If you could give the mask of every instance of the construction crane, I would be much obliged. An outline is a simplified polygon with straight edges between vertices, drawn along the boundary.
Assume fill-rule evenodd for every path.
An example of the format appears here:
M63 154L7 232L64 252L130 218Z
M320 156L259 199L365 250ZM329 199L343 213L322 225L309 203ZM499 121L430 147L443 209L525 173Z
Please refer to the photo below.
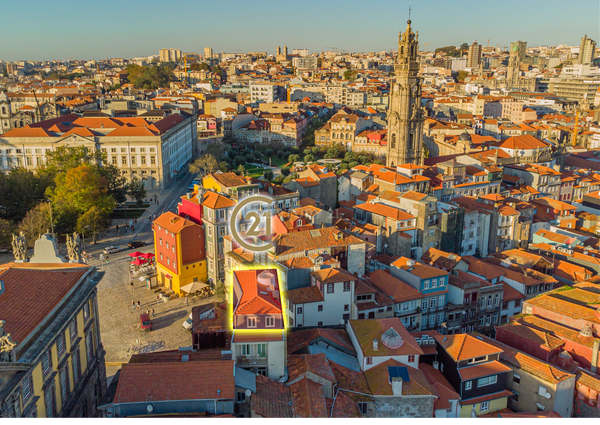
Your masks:
M432 44L430 41L429 43L425 43L423 44L424 46L423 51L425 52L428 45Z
M488 49L490 46L489 45L490 39L487 39L487 45Z

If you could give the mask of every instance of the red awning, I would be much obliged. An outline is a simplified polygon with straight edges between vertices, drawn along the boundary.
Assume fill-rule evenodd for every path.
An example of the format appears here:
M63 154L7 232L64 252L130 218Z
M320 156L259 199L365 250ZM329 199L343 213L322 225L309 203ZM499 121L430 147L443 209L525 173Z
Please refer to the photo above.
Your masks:
M165 277L168 279L172 279L172 276L170 274L166 274Z

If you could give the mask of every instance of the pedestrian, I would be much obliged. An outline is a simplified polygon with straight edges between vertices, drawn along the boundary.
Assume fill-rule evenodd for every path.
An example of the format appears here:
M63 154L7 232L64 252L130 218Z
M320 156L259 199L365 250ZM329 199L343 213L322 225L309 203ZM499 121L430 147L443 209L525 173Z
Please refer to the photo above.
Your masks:
M132 310L135 310L136 305L135 300L132 300Z
M141 304L139 300L137 302L137 309L140 309L141 308Z
M151 316L153 317L155 314L154 308L152 308L151 311Z
M131 226L132 232L135 231L135 227L133 225Z
M186 306L189 304L189 300L187 295L185 298L185 302Z
M137 219L136 220L135 218L134 223L137 224Z
M146 313L149 317L150 313L150 310L148 309L147 308Z
M134 284L132 280L130 284L132 291L133 293L134 290Z
M120 226L116 225L116 230L118 234L119 228L119 227Z
M159 204L158 199L156 203L158 207Z

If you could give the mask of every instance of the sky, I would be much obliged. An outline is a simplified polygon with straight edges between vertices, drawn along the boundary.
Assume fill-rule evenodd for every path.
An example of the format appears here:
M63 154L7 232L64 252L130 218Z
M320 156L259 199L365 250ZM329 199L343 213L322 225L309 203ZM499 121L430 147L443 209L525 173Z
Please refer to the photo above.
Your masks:
M178 48L185 52L202 53L206 46L212 47L214 52L235 52L265 51L273 55L278 45L287 45L291 54L293 48L306 48L311 52L327 51L336 48L359 52L379 51L397 48L398 32L405 30L408 16L409 1L401 0L358 1L354 0L307 0L301 1L253 0L176 0L107 0L101 1L43 0L3 1L2 12L0 60L100 59L118 57L130 58L157 55L160 48ZM600 0L506 0L484 1L412 0L411 18L413 30L418 31L421 50L476 41L481 44L508 46L511 41L519 40L528 41L528 46L568 44L579 45L580 39L586 34L600 44Z

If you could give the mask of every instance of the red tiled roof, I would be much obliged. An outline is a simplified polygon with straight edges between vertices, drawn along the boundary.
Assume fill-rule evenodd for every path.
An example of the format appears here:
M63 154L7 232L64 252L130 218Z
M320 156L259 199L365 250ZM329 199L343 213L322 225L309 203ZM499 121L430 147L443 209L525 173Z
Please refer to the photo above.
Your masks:
M279 291L277 274L277 270L273 269L269 270L264 270L237 270L233 271L234 278L236 278L242 290L242 295L234 314L238 315L253 314L282 314L281 302L277 299L273 298L271 291L267 290L266 286L261 284L258 280L260 274L267 272L274 276L275 282L275 291Z
M289 355L287 359L287 365L289 376L289 381L292 382L301 377L308 377L305 375L309 372L331 382L335 382L335 377L324 353L319 353L317 354Z
M336 345L348 351L356 353L345 329L312 328L287 333L287 349L289 354L292 354L316 342L323 341L330 345Z
M387 356L410 355L419 355L424 353L414 338L406 329L399 318L380 319L354 320L348 321L355 335L358 343L362 350L365 357L370 356ZM391 327L399 334L403 341L399 348L391 348L386 346L381 340L384 333L390 329ZM373 347L373 341L375 338L379 341L377 351Z
M379 269L372 272L364 277L366 279L379 289L389 296L393 298L395 302L401 302L419 299L423 298L422 297L421 293L416 289L410 285L396 278L387 271Z
M364 374L370 389L371 394L375 396L389 396L393 395L392 385L389 381L389 377L388 366L393 366L406 367L409 375L409 382L402 382L402 396L408 396L412 395L421 396L425 396L430 395L435 396L435 392L432 386L430 385L422 371L406 365L393 359L390 359L365 371Z
M235 399L234 360L221 360L206 362L149 363L129 364L123 364L114 400L114 404L185 400L204 400Z
M273 381L266 377L256 374L256 392L251 398L251 406L253 411L260 416L267 418L291 418L292 414L290 390L285 384Z
M0 295L0 319L5 321L5 332L10 333L12 338L17 344L25 340L29 335L63 299L91 267L83 264L48 264L8 263L0 266L0 278L3 282L4 291Z
M433 388L438 397L434 403L434 410L445 409L451 409L451 400L460 400L460 396L440 371L431 365L424 363L420 363L419 368L423 373L429 383Z
M473 358L499 353L503 351L483 341L466 334L454 334L452 335L435 335L434 337L437 341L456 362Z
M496 374L507 372L511 370L511 368L504 365L498 361L494 360L486 363L470 366L465 367L458 369L459 374L463 380L470 380Z
M292 402L292 406L293 416L296 418L323 418L328 417L326 405L323 390L323 386L309 379L305 378L289 386Z

